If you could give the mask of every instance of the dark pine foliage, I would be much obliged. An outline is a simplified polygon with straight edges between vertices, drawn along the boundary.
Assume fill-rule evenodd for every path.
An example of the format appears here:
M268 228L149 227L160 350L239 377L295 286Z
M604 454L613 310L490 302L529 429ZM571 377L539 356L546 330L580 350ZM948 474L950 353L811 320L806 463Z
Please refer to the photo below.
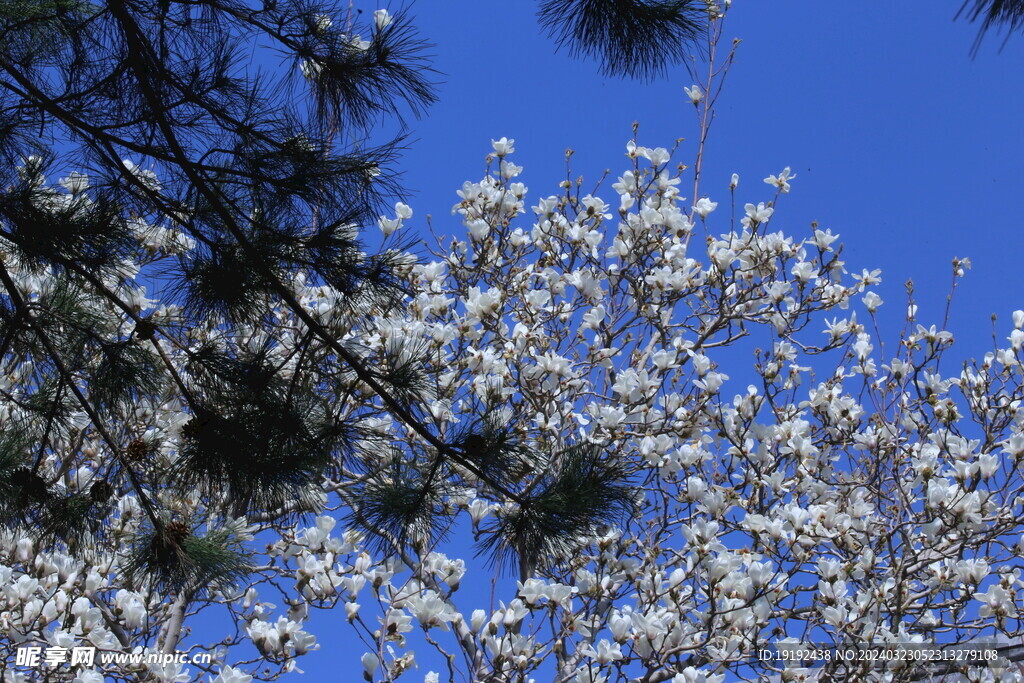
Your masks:
M370 534L370 546L379 553L390 554L407 546L424 555L436 542L443 539L450 522L450 511L445 504L445 496L451 492L450 484L445 478L428 474L435 469L418 467L416 461L393 451L389 464L374 473L359 486L349 519L358 528L365 528Z
M1013 32L1017 31L1024 27L1024 0L965 0L957 16L965 16L970 22L980 22L980 30L973 49L976 53L986 33L993 28L1005 27L1007 31L1007 41Z
M370 255L357 236L400 190L393 168L403 140L370 140L371 128L383 119L422 111L435 99L425 45L401 11L384 27L351 10L348 0L281 0L265 3L240 0L0 0L0 357L4 370L30 368L0 401L0 524L33 532L42 548L104 542L104 527L119 495L134 494L148 523L148 533L130 549L125 571L141 583L194 593L213 581L233 581L247 565L240 545L219 533L211 520L249 514L273 521L311 510L325 475L338 471L363 440L362 413L342 410L356 380L367 379L412 422L419 420L417 357L376 369L301 307L294 293L295 280L332 286L343 298L336 316L350 318L395 307L404 297L393 251ZM306 325L287 372L238 338L282 339L282 308ZM181 305L182 316L158 322L128 296L126 262L152 266L140 276L163 300ZM178 231L195 246L178 255L147 250L136 233L146 223ZM142 439L152 411L169 400L179 405L185 421L177 436ZM160 506L166 492L199 493L211 518L184 523ZM198 327L224 343L196 349L189 331ZM82 487L65 488L66 477L84 468L91 476ZM36 274L48 283L44 291L34 291L16 272ZM85 455L98 446L107 454L99 461ZM184 355L184 374L167 359Z
M213 530L202 536L197 535L187 522L175 520L158 525L139 539L124 569L130 583L141 587L146 585L163 592L174 591L196 596L215 590L237 585L250 571L248 555L239 539L227 530Z
M390 466L373 474L352 492L350 520L367 530L377 550L406 546L422 554L447 535L456 511L447 501L462 486L477 486L492 496L497 488L505 505L493 522L480 530L480 550L505 569L516 568L523 581L538 571L547 571L573 557L601 528L625 524L636 509L636 487L621 462L608 459L599 443L578 443L543 453L538 443L525 440L517 432L517 420L503 410L487 414L451 436L452 447L460 450L465 466L434 453L419 453L412 457L393 452Z
M384 552L424 551L450 528L453 496L471 488L505 508L483 543L503 560L516 557L524 573L562 559L601 525L621 520L633 505L628 478L592 444L561 448L529 440L513 416L463 414L455 432L441 432L430 411L443 371L424 345L392 337L378 355L345 338L346 330L369 313L384 314L405 303L402 247L368 255L358 236L401 189L393 169L403 139L371 140L371 128L382 119L421 112L435 99L424 44L403 11L379 26L344 0L0 0L0 373L28 368L0 398L0 523L34 533L41 548L107 543L107 551L125 552L123 570L136 583L190 595L239 581L250 564L243 543L217 525L242 514L283 523L316 509L325 476L357 473L357 481L341 495ZM540 18L562 45L599 58L609 73L648 76L680 58L705 28L700 3L636 0L546 0ZM118 498L136 498L146 529L125 551L104 534ZM148 268L139 277L181 314L157 319L132 297L126 261ZM339 299L328 320L310 314L295 295L295 282L331 286ZM143 246L138 231L148 225L175 230L192 246L173 253ZM397 451L372 424L385 413L419 437L414 451ZM161 506L176 493L199 497L206 516L192 520ZM176 406L183 423L165 434L153 425L153 406ZM48 282L40 292L25 282L25 272ZM69 485L75 473L87 473L85 484Z
M285 380L259 354L252 357L231 357L210 350L196 353L192 416L183 429L178 459L171 472L173 478L185 486L198 488L220 503L226 512L234 516L257 513L271 513L292 503L291 508L308 509L316 488L332 463L358 441L358 432L353 426L334 419L326 402L309 387Z
M648 78L661 74L670 65L686 61L697 47L698 40L707 28L707 6L705 0L541 0L538 13L541 24L561 47L567 47L573 55L584 56L599 59L604 74Z
M105 482L97 482L90 491L83 493L69 493L61 486L52 484L31 467L25 467L26 455L34 450L33 443L24 440L25 434L17 429L0 436L0 523L31 534L45 543L60 542L75 550L90 546L102 530L96 519L105 516L112 491L104 491Z
M524 502L499 517L482 542L482 549L489 551L498 563L508 565L517 560L521 581L529 578L535 571L568 559L604 525L624 524L636 509L635 491L621 465L604 459L601 447L595 444L581 443L563 449L523 495Z

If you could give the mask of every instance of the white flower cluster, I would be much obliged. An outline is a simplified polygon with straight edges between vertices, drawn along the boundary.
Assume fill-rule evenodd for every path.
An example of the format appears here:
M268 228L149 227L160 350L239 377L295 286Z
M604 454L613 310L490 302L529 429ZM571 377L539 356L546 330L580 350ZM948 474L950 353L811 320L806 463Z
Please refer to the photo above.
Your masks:
M131 220L140 255L101 284L126 304L117 309L92 296L79 302L101 321L91 333L150 353L166 380L114 426L126 454L113 453L85 412L71 405L40 451L35 473L72 494L89 495L129 451L168 512L205 529L229 528L254 552L255 570L242 586L185 598L128 583L125 551L146 529L143 505L126 485L114 490L103 543L84 552L42 550L24 533L0 533L0 644L5 683L28 679L13 668L17 647L93 645L102 653L163 652L182 644L216 653L212 667L201 671L174 663L130 671L101 664L67 669L81 683L110 679L245 683L297 671L301 657L327 644L310 630L312 611L335 608L353 637L365 679L391 681L442 660L466 680L554 680L577 683L629 680L716 683L742 675L801 681L817 675L799 662L756 661L751 653L792 633L814 633L834 642L898 644L1021 638L1024 472L1024 312L1018 311L1001 347L953 372L951 332L918 322L914 300L907 301L907 330L896 349L883 346L874 316L883 304L878 270L847 271L835 233L814 225L801 237L776 228L795 176L789 168L767 177L734 217L709 196L682 197L682 166L673 167L673 150L626 143L626 167L605 194L567 179L555 194L528 200L512 138L493 140L484 178L462 185L453 212L462 226L424 261L385 251L409 294L403 305L386 309L299 272L289 286L301 308L354 357L377 369L424 365L418 399L438 435L458 434L479 414L505 426L534 454L515 474L527 488L561 465L557 457L573 444L591 444L635 486L636 516L575 538L575 547L524 570L516 583L459 557L466 543L392 543L383 554L360 526L352 492L368 480L366 470L343 458L329 468L316 492L281 511L228 520L197 492L176 490L165 474L178 458L189 402L175 389L196 370L190 359L201 349L261 354L286 381L296 377L305 358L319 358L311 382L325 393L337 424L357 424L366 453L422 453L430 447L423 435L397 419L369 384L338 360L283 301L275 304L265 325L233 326L216 317L188 327L176 302L149 298L147 273L197 248L187 231L188 213ZM447 537L482 539L518 507L462 471L437 505L452 518ZM37 369L8 352L0 376L0 427L26 419ZM50 188L31 158L21 172L37 186L40 205L56 211L90 204L89 178L74 172ZM0 244L0 258L21 298L37 304L61 295L60 274L11 259ZM220 638L201 639L189 620L213 612L232 622ZM377 223L386 239L411 221L413 209L401 202ZM123 171L149 192L162 192L157 174L126 160ZM1021 680L1019 671L984 669L971 680ZM698 109L714 94L707 84L686 89ZM384 9L374 14L375 31L387 30L393 18ZM896 666L877 680L910 680L911 672ZM143 315L161 334L134 334ZM963 277L970 261L955 259L954 278ZM440 681L438 672L422 671L425 683Z
M551 658L567 681L612 681L614 671L671 671L672 680L720 680L784 624L804 623L839 639L897 643L932 637L942 625L966 639L994 627L1014 636L1021 583L1012 566L1021 519L1012 506L1024 490L1016 464L1024 454L1020 348L1024 313L1016 315L1010 345L956 378L939 375L938 359L953 343L948 332L918 325L894 358L878 360L875 340L853 310L858 294L869 317L883 304L870 287L881 282L878 270L847 278L833 232L816 227L802 241L768 228L794 177L788 168L764 181L778 190L774 200L746 203L739 230L702 237L706 247L696 250L694 215L709 224L717 203L702 197L684 212L667 150L628 144L627 157L635 164L616 181L618 222L609 204L571 184L534 205L532 228L515 224L526 204L508 140L493 143L500 166L479 182L464 184L456 209L469 235L412 272L421 293L410 313L454 372L444 378L451 425L474 405L509 407L522 433L552 444L587 439L603 444L609 456L630 463L643 486L647 522L584 542L576 559L518 584L518 596L497 612L477 611L454 644L487 671L532 670ZM731 347L760 327L772 340L767 351L757 350L756 382L730 399L725 391L731 377L718 369ZM811 355L837 365L826 380L811 380ZM826 322L823 342L807 326L825 312L850 311ZM974 439L960 434L967 413L986 426ZM706 663L704 670L671 664L685 652ZM476 500L473 526L497 509ZM966 543L984 555L984 562L959 556ZM555 627L539 617L548 610L561 614ZM878 545L899 530L899 545ZM795 680L799 667L789 667L782 680ZM801 579L807 571L819 577L816 586ZM992 368L1001 365L996 395ZM940 566L948 580L931 578Z

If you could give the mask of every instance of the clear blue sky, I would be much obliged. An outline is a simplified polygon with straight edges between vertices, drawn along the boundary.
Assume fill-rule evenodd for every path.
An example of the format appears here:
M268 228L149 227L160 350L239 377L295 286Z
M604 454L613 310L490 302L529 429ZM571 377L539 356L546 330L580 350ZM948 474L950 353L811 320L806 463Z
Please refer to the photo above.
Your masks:
M940 321L952 256L970 256L975 267L961 287L951 326L963 339L981 327L977 344L990 339L989 313L997 313L1008 327L1008 313L1024 306L1019 259L1024 252L1024 227L1019 224L1016 199L1024 195L1024 36L1012 38L1000 54L1001 36L990 36L975 59L969 55L977 27L953 20L960 1L847 2L735 0L725 34L743 39L712 133L704 190L724 202L714 217L724 221L730 173L740 173L739 203L771 198L762 178L789 165L799 175L775 215L775 228L803 235L812 219L842 234L849 266L883 268L884 283L878 288L892 316L903 316L903 281L912 277L917 284L921 318ZM538 33L533 0L423 2L412 5L419 27L436 45L435 65L444 74L440 101L424 120L412 123L415 140L403 163L418 226L429 212L439 233L461 230L450 210L463 180L479 180L491 137L515 137L517 163L525 166L523 177L533 199L555 193L564 173L564 148L574 148L574 173L596 180L607 167L617 176L626 167L623 146L639 120L641 144L670 147L677 137L695 138L696 117L682 90L691 81L682 67L651 84L601 77L594 64L559 53ZM683 143L680 160L691 161L693 147Z
M950 328L956 334L961 357L980 357L991 348L990 314L997 313L1000 341L1010 329L1010 312L1024 306L1022 281L1024 162L1024 36L1013 37L1000 54L1001 36L990 36L975 59L969 55L977 27L953 20L960 1L854 2L735 0L725 36L743 38L712 133L703 189L723 203L712 217L727 231L728 182L732 171L741 175L738 203L769 200L772 191L760 180L790 165L798 176L773 219L774 228L803 236L812 220L842 235L850 268L883 268L883 284L875 288L884 300L890 340L905 312L903 281L915 280L922 322L941 322L953 256L970 257L974 265L959 290ZM423 120L411 122L413 141L401 165L416 215L404 230L423 228L425 214L433 214L435 231L450 234L462 229L450 210L462 181L480 179L491 138L516 138L516 162L526 167L522 178L533 200L555 193L564 173L564 149L574 148L574 173L596 181L607 167L615 178L625 168L624 145L639 120L641 145L671 147L676 137L695 138L695 114L682 89L692 82L682 67L651 84L601 77L594 63L569 58L538 33L533 0L422 0L411 8L424 35L436 45L434 65L441 73L440 101ZM341 610L312 620L323 649L298 662L313 681L359 681L361 645L351 640ZM402 679L417 683L429 669L423 665ZM679 160L690 163L694 147L684 142Z

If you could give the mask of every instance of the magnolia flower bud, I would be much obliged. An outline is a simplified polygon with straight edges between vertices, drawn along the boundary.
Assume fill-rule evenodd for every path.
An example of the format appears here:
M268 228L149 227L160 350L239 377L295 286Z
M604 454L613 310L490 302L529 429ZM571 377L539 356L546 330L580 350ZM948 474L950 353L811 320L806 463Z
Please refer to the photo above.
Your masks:
M375 24L378 30L382 30L392 23L393 19L387 9L379 9L374 12L374 18Z
M364 668L364 678L368 681L373 681L373 675L377 670L379 663L377 655L367 652L362 655L361 662Z
M471 628L474 632L479 632L483 626L487 618L487 615L485 611L481 609L477 609L473 611L470 624ZM1021 541L1024 546L1024 537L1023 535Z

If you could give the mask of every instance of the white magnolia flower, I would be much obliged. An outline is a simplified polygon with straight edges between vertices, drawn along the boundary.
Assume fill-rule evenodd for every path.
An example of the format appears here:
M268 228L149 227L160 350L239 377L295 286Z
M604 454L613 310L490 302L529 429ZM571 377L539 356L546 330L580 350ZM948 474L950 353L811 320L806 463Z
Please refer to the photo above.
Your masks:
M374 12L374 21L378 30L382 30L391 24L394 18L390 14L387 9L379 9Z
M424 628L438 627L444 630L448 630L448 623L455 619L458 614L442 598L435 593L432 592L425 596L416 596L408 601L408 606Z
M682 672L674 676L671 683L722 683L725 678L725 674L719 674L715 675L706 673L693 667L686 667Z
M975 599L983 603L979 610L980 616L985 617L992 615L1001 618L1014 617L1017 612L1012 598L1009 592L1004 587L999 584L992 584L985 593L979 593L975 595Z
M597 644L596 649L589 645L585 645L582 650L583 654L594 659L599 664L604 665L622 659L623 657L619 644L609 641L606 639L601 639Z
M407 220L412 217L413 213L412 209L407 205L401 202L397 202L395 206L395 212L397 218L403 220Z
M763 202L756 205L749 203L745 204L744 208L746 215L742 223L747 227L754 228L768 221L774 213L774 208L766 206Z
M192 676L185 668L183 664L178 662L162 663L147 662L146 666L155 679L163 683L184 683L191 680Z
M378 221L378 226L384 235L385 237L389 236L403 225L403 222L401 218L389 219L383 216L381 216Z
M693 208L696 213L704 220L713 211L717 208L718 204L703 196L702 198L698 199Z
M515 152L514 144L515 140L507 137L503 137L498 140L492 140L492 147L495 154L499 157L502 157Z
M831 244L840 236L836 235L832 235L831 230L827 230L823 231L815 228L814 237L814 244L820 249L824 251L832 251Z
M60 179L60 184L68 190L71 194L76 195L86 191L89 187L89 175L77 172L71 172L68 176Z
M251 683L253 676L247 674L243 671L229 666L223 666L215 679L211 679L211 683Z
M865 306L870 313L876 312L883 302L882 298L874 292L872 291L866 294L862 299Z
M529 579L525 582L518 582L519 591L519 595L528 606L533 606L539 603L540 600L547 597L546 588L546 584L542 581L538 579Z
M788 193L791 188L789 181L797 176L791 173L790 167L786 167L778 176L772 175L764 179L765 183L776 186L783 194Z
M315 27L318 32L324 32L331 28L333 24L331 17L325 14L318 14L315 18Z
M105 678L101 672L93 670L85 670L79 672L71 683L104 683ZM240 681L240 683L248 683L248 681Z
M155 172L151 170L143 169L130 160L126 159L121 162L126 170L137 179L137 181L151 191L157 191L161 188Z
M361 656L361 663L365 672L372 677L379 665L379 660L377 655L373 653L367 652Z
M486 220L479 218L467 221L466 225L472 238L477 241L483 240L489 233L491 228L489 224Z
M475 609L472 614L470 623L471 627L474 632L479 632L487 621L488 619L487 613L481 609Z

